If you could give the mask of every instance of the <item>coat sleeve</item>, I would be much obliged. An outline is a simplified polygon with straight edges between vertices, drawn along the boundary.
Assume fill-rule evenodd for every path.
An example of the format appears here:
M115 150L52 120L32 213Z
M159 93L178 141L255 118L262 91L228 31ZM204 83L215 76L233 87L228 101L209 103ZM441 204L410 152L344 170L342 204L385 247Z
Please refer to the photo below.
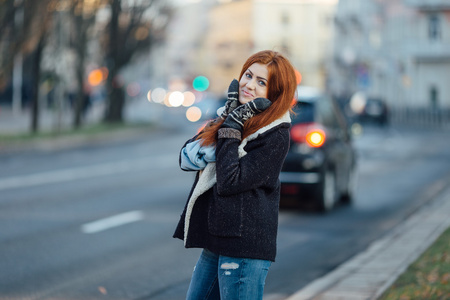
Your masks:
M240 139L236 138L219 138L216 149L216 161L217 191L220 196L227 196L251 190L260 187L274 188L278 183L279 175L289 147L289 132L288 128L279 128L270 132L259 140L256 147L250 149L245 156L239 159L238 148L240 144Z

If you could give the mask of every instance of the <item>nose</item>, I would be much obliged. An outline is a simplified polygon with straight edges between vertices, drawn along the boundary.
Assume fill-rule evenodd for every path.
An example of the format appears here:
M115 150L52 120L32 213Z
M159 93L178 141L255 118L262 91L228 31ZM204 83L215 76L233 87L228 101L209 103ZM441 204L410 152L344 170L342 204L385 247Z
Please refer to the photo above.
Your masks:
M249 80L246 85L248 89L252 90L255 89L255 84L256 84L254 79L250 80Z

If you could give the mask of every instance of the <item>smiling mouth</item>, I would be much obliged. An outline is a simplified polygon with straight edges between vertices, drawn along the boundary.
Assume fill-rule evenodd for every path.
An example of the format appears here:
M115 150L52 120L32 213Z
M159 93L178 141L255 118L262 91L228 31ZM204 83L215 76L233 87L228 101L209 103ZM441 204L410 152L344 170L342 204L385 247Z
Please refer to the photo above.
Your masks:
M242 91L245 97L253 97L253 95L245 91Z

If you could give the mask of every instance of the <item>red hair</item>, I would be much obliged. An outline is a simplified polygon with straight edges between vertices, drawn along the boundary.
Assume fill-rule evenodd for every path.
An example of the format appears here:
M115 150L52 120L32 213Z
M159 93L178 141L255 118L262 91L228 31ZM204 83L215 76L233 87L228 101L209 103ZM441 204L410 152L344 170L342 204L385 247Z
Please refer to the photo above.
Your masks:
M267 97L273 104L263 112L249 119L244 124L242 139L248 136L265 126L282 117L285 113L291 109L292 100L295 94L297 83L294 69L290 62L284 56L277 52L269 50L265 50L256 53L249 57L244 64L240 73L239 80L250 66L256 63L267 65L268 72ZM202 145L211 145L216 143L217 139L217 132L224 121L219 118L217 122L205 127L198 138L202 140Z

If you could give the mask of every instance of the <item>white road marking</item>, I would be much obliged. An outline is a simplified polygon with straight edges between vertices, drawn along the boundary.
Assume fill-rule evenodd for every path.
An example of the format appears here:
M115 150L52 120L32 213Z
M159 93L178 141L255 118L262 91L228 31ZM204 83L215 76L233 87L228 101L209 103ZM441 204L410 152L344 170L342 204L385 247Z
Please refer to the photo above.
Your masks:
M274 294L270 294L264 295L264 300L284 300L289 296L285 294L273 293Z
M123 213L95 221L81 225L81 230L83 233L90 234L96 233L127 224L139 221L144 219L144 213L141 211L132 211Z
M58 170L26 175L22 175L5 178L0 179L0 191L9 189L26 187L70 181L78 179L85 179L94 177L110 175L127 172L147 169L168 167L172 164L176 164L178 158L173 155L166 155L162 156L155 156L136 159L132 159L113 162L95 165Z

